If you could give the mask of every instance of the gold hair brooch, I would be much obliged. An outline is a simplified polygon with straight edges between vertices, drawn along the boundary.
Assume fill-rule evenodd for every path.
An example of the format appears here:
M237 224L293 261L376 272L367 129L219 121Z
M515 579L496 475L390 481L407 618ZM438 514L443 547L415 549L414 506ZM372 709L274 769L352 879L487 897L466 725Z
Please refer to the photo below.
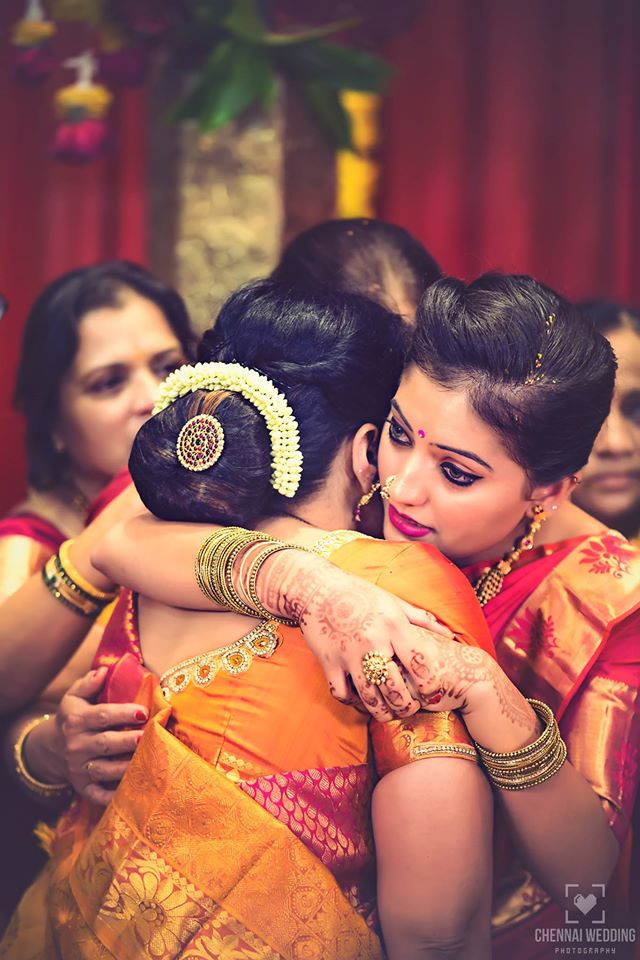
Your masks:
M529 385L540 382L545 379L545 373L541 371L543 360L543 348L536 355L533 369L529 377L525 380L525 384ZM556 318L556 314L550 314L545 321L546 337L551 335ZM556 383L555 378L551 382Z
M224 448L224 432L220 421L215 417L209 414L199 414L189 419L181 429L176 442L176 452L179 462L185 469L195 472L203 471L213 466L218 460Z

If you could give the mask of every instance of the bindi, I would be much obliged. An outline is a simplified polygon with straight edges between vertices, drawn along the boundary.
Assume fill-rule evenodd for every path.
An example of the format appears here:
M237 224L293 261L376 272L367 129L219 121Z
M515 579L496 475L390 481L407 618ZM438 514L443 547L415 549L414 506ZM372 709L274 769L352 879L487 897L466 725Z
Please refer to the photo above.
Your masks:
M418 429L417 433L419 438L424 439L426 435L424 430L422 429Z

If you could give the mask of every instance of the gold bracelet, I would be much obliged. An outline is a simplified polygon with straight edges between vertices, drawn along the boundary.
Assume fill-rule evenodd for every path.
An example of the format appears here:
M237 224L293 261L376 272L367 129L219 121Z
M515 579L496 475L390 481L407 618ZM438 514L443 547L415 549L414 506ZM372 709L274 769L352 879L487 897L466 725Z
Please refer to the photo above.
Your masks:
M542 733L531 743L517 750L499 753L487 749L476 743L480 758L494 786L507 790L526 789L544 782L554 775L562 767L567 755L566 746L562 738L555 718L550 708L541 701L530 699L528 701L544 725Z
M41 716L33 718L22 728L14 746L14 753L15 769L19 779L30 791L47 798L60 797L70 792L71 788L68 783L51 784L36 779L27 769L23 755L25 742L29 734L42 723L50 719L51 715L47 713Z
M252 562L249 571L246 582L243 586L250 602L262 617L274 620L285 625L297 625L296 621L291 619L278 616L271 614L263 605L257 593L257 580L261 567L268 558L274 554L280 552L285 549L290 549L292 545L285 542L275 542L263 549Z
M242 549L251 545L257 541L270 539L264 534L249 532L237 527L231 527L215 532L205 540L197 554L195 568L197 582L203 594L215 604L244 615L255 616L255 611L243 602L234 589L232 577L232 564Z
M195 570L197 583L204 595L216 605L240 614L274 621L289 625L296 625L295 621L272 614L264 606L257 595L256 586L257 576L262 565L272 553L285 549L294 549L306 552L314 552L294 544L281 541L261 532L248 531L238 527L230 527L211 534L203 543L196 558ZM250 565L246 583L239 585L246 598L242 597L234 582L234 569L236 561L241 552L262 542L267 545Z
M71 581L92 600L105 604L105 605L115 599L118 595L120 589L116 588L107 592L100 590L83 577L71 561L69 551L74 541L70 539L61 544L58 554L59 564L67 577Z
M74 612L88 618L95 618L104 606L86 597L83 592L77 589L73 589L59 569L56 555L53 555L46 563L42 571L42 578L46 587L55 599Z

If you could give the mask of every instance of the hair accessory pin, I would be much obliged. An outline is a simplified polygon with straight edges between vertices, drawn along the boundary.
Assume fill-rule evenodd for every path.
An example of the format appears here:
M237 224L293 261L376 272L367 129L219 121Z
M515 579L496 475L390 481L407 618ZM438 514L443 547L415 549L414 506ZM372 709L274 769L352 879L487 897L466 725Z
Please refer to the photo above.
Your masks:
M220 421L215 417L209 414L199 414L189 419L181 429L176 442L176 454L181 465L189 471L198 472L206 470L213 466L218 460L222 453L224 446L224 432Z
M543 350L541 349L536 356L532 373L525 379L525 384L529 385L540 382L545 378L545 374L541 371L543 360ZM545 328L547 337L551 335L556 318L556 314L550 314L545 321ZM556 382L554 379L552 382Z

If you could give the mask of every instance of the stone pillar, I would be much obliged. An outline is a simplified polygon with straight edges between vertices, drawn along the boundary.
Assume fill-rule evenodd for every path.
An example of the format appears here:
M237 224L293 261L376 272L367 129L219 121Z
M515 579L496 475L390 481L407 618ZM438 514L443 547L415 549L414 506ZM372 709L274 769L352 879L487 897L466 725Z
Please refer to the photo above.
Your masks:
M285 88L271 112L255 111L211 134L201 134L194 124L169 125L163 117L175 97L179 81L164 74L151 84L150 163L150 263L154 270L183 294L197 330L208 327L225 298L243 282L267 275L279 259L282 243L312 224L335 215L335 154L307 115L295 91Z
M281 112L278 106L269 112L258 111L213 133L203 135L194 124L186 123L178 127L167 124L162 115L171 101L165 89L155 92L152 106L150 171L151 265L162 277L173 283L185 298L195 326L200 332L209 326L225 298L241 284L269 273L279 257L283 221Z

